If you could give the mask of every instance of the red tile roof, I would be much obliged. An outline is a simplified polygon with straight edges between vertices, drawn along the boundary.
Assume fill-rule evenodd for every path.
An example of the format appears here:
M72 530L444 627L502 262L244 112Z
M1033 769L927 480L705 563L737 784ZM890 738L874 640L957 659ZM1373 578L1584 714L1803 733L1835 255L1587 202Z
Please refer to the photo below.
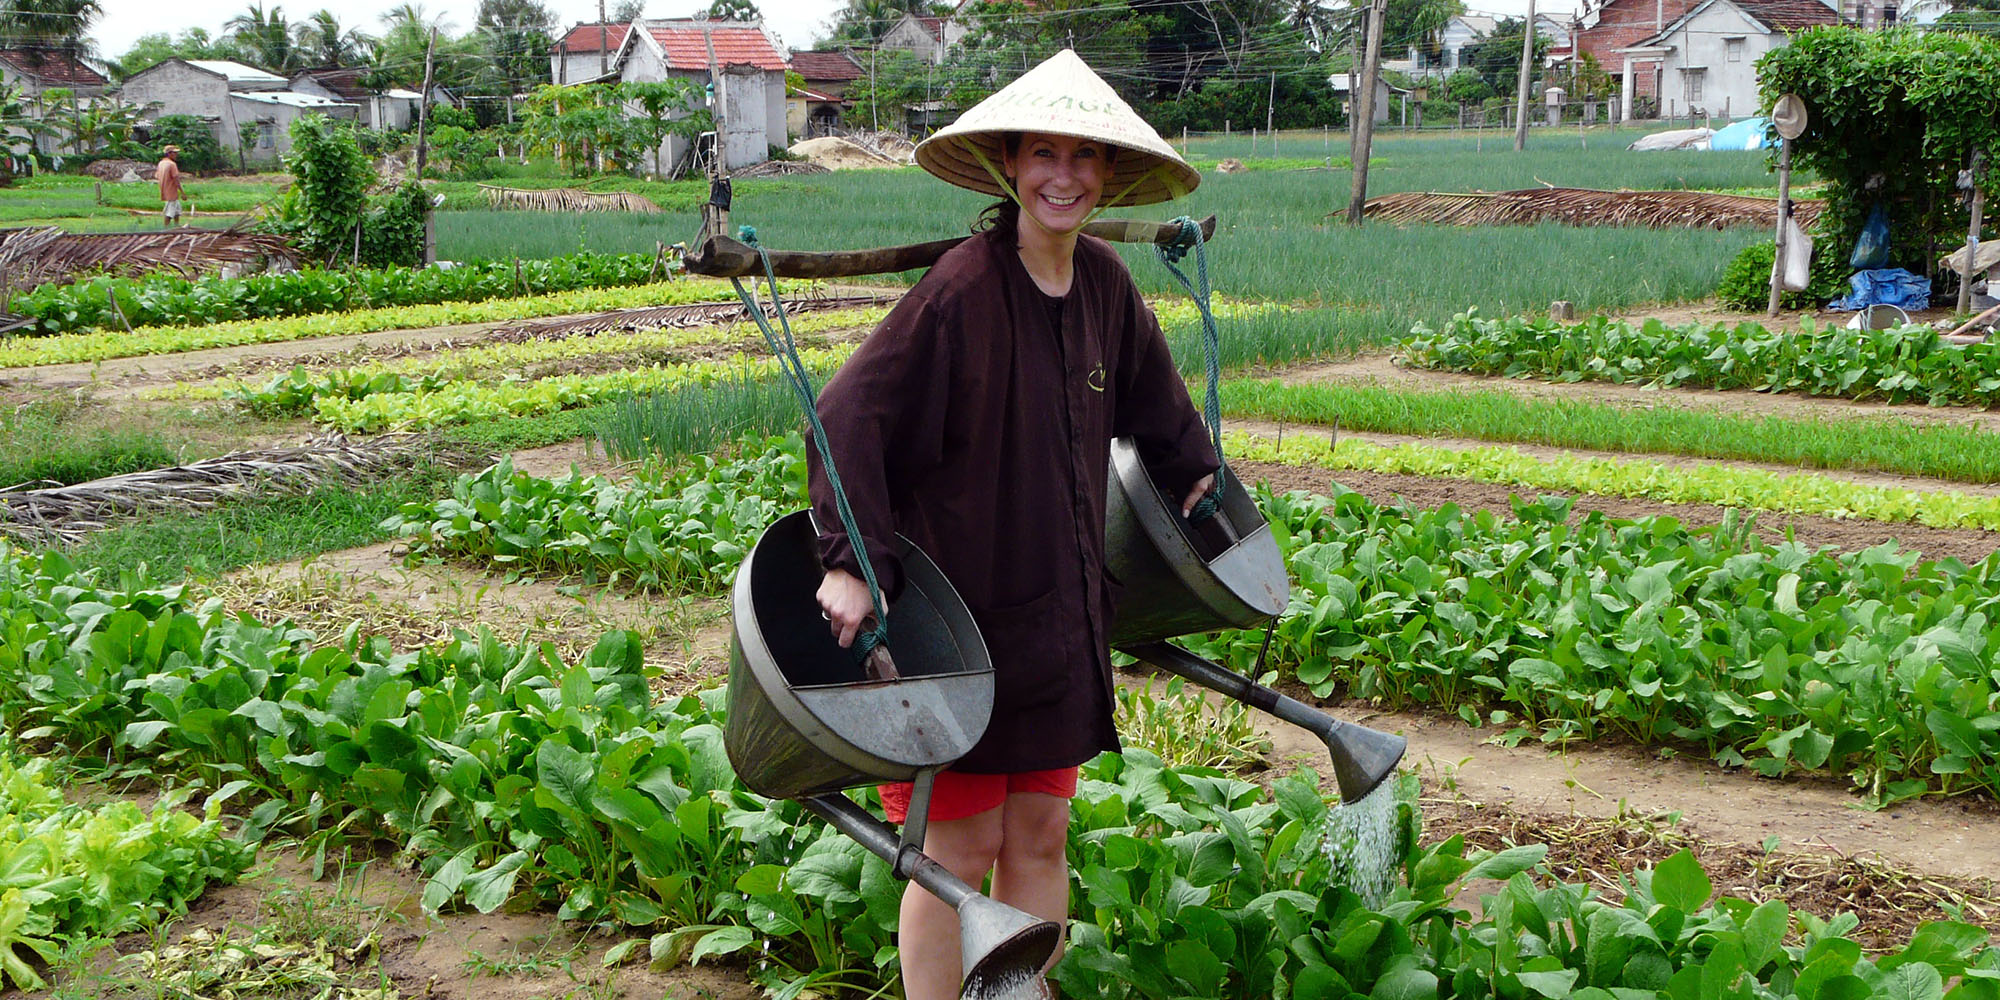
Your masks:
M1733 0L1742 11L1768 28L1778 31L1791 31L1813 26L1838 24L1840 19L1837 13L1819 0Z
M720 22L676 21L672 22L646 22L647 29L666 54L669 70L707 70L710 66L709 40L713 41L715 65L722 66L748 64L765 71L784 71L788 64L761 28Z
M918 17L917 19L929 32L935 40L943 41L946 18L940 17Z
M862 67L842 51L793 51L791 55L791 68L799 73L802 78L809 81L845 81L857 79L864 75Z
M622 46L630 25L625 23L601 24L577 24L558 44L558 50L564 52L600 52L600 38L604 49L615 51Z
M23 48L0 50L0 60L21 73L34 76L47 83L74 86L104 86L108 81L104 76L70 54L59 50Z

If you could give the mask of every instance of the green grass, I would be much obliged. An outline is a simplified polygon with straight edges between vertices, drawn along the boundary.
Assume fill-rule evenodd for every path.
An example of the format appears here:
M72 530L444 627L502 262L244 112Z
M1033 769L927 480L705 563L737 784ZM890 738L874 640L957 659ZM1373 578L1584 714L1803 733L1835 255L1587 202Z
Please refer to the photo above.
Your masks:
M79 568L103 567L109 574L144 564L163 582L217 575L246 565L286 561L318 553L370 544L390 537L379 524L407 503L430 501L445 490L456 473L442 466L422 466L394 478L361 486L333 485L295 496L248 498L204 511L154 514L95 533L74 547L69 556Z
M761 438L799 428L804 423L799 400L791 386L777 377L731 379L710 385L695 385L645 396L626 397L615 402L593 425L594 434L610 455L627 460L654 457L672 458L711 451L741 437Z
M71 485L100 478L177 464L177 448L155 427L123 422L97 423L81 419L90 404L86 399L64 394L48 394L0 412L0 489L30 483Z
M1545 308L1551 300L1567 299L1586 311L1617 311L1648 303L1683 301L1709 296L1726 265L1761 232L1562 227L1345 226L1341 221L1352 175L1344 168L1205 173L1202 187L1179 203L1121 211L1117 214L1158 219L1215 213L1222 224L1210 261L1215 289L1232 297L1294 304L1295 317L1258 317L1224 328L1242 358L1273 360L1317 355L1386 342L1421 320L1435 325L1472 306L1492 316ZM1494 190L1550 184L1576 187L1762 190L1774 184L1764 156L1753 153L1634 153L1623 149L1640 130L1597 129L1579 141L1571 131L1532 135L1528 153L1469 135L1383 136L1370 167L1371 194L1411 190ZM765 244L789 249L824 250L902 244L962 233L991 198L956 189L912 167L738 182L732 222L756 226ZM649 253L658 242L690 241L700 225L691 204L662 214L447 211L438 215L439 252L453 258L553 255L584 249ZM1344 136L1289 132L1279 137L1279 156L1299 165L1344 153ZM1151 294L1174 295L1179 290L1146 247L1123 250L1139 287ZM1248 152L1248 137L1196 139L1189 153L1199 162ZM632 188L634 184L598 178L590 185Z
M2000 481L2000 435L1959 426L1874 418L1836 420L1739 417L1716 411L1668 408L1643 409L1579 400L1530 400L1502 391L1408 392L1377 387L1289 386L1272 379L1224 382L1221 401L1228 416L1337 425L1344 430L1461 438L1640 454L1668 454L1822 469L1883 472L1973 483Z
M544 414L481 422L445 428L437 431L439 438L447 447L461 445L473 450L495 455L582 439L593 440L597 424L608 417L615 401Z
M1671 151L1646 154L1625 149L1637 137L1671 127L1658 123L1644 128L1590 128L1581 137L1575 127L1531 130L1524 154L1513 151L1511 130L1433 132L1405 135L1394 129L1377 131L1370 161L1369 190L1370 196L1401 191L1493 191L1544 186L1647 189L1755 189L1775 195L1776 179L1768 152ZM1319 161L1348 155L1348 139L1345 132L1279 132L1275 154L1268 136L1260 136L1253 156L1248 135L1192 137L1186 154L1195 162L1211 163L1224 157L1242 158L1248 164L1271 157ZM1352 181L1347 170L1336 171L1339 208L1344 208ZM1794 173L1794 184L1805 184L1813 178ZM1204 186L1217 178L1213 173L1204 172Z
M52 223L71 231L140 230L158 227L160 203L157 186L149 180L132 183L102 182L100 203L98 180L82 175L45 174L21 179L0 190L0 224ZM260 175L252 178L194 179L185 184L184 196L197 214L189 221L198 225L223 225L275 198L290 179L285 175ZM227 218L209 219L210 214L231 216Z

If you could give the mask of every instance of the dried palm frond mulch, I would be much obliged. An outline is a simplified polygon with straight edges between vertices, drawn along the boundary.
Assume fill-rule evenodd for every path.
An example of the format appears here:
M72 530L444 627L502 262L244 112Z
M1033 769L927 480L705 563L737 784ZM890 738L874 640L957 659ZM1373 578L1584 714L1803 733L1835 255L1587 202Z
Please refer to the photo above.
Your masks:
M7 292L32 288L45 283L68 281L77 274L103 272L130 276L169 270L186 277L232 265L260 270L273 265L297 266L296 251L280 236L232 229L216 230L187 227L153 232L70 234L51 226L0 229L0 283Z
M1469 846L1496 850L1519 844L1548 844L1547 866L1559 879L1587 884L1611 901L1624 899L1626 877L1636 868L1653 866L1685 848L1693 850L1719 894L1759 902L1778 898L1793 910L1829 917L1846 910L1861 918L1857 937L1866 948L1887 951L1903 946L1920 923L1935 920L1957 920L2000 927L2000 898L1992 881L1926 874L1876 860L1806 847L1782 846L1767 852L1760 846L1714 842L1666 824L1632 817L1604 818L1519 812L1504 804L1426 798L1423 803L1424 840L1430 842L1461 833Z
M480 188L493 208L569 212L617 211L660 213L664 209L644 196L627 192L590 192L577 189L516 189L481 183Z
M747 320L749 312L739 301L651 307L611 311L501 328L488 337L488 341L515 342L669 328L688 329ZM785 307L789 314L861 308L895 302L898 292L813 296L786 299ZM759 302L766 317L776 318L775 309L767 302Z
M768 160L731 173L731 179L761 178L831 173L830 169L819 164L803 161Z
M381 479L426 460L465 464L464 457L440 455L431 439L411 434L393 434L354 443L338 435L312 439L302 446L242 451L183 465L104 478L74 485L37 488L32 483L0 492L0 537L9 536L33 543L72 542L119 519L147 510L165 508L200 509L251 496L304 493L334 482L361 483Z
M1701 228L1722 229L1738 226L1776 227L1777 199L1692 191L1612 191L1566 188L1536 188L1501 192L1403 192L1370 198L1363 209L1366 218L1399 224L1484 225L1526 225L1549 222L1580 226L1643 226L1653 228ZM1794 217L1802 227L1809 227L1823 208L1821 200L1798 200L1793 203Z

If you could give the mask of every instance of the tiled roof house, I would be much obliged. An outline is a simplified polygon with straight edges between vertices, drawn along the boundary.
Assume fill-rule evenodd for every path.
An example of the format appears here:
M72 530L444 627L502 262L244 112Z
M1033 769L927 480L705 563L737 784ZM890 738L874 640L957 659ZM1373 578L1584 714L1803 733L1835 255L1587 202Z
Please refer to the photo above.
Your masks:
M109 84L105 76L73 54L60 49L24 47L0 50L0 81L17 87L23 96L36 96L51 88L68 88L78 97L100 96Z
M766 161L771 147L787 147L785 72L789 63L759 22L673 19L633 21L613 66L618 81L657 81L673 78L686 79L701 89L713 84L713 110L720 121L719 145L724 169L732 170ZM685 140L670 136L659 152L659 167L669 171L688 152Z
M1699 113L1734 119L1757 112L1759 103L1755 64L1764 53L1789 43L1790 34L1808 27L1841 23L1837 10L1820 0L1696 0L1658 29L1643 34L1613 51L1614 61L1599 60L1609 72L1622 75L1623 116L1630 117L1635 97L1655 96L1659 112L1669 115ZM1579 52L1582 41L1588 30L1579 33Z

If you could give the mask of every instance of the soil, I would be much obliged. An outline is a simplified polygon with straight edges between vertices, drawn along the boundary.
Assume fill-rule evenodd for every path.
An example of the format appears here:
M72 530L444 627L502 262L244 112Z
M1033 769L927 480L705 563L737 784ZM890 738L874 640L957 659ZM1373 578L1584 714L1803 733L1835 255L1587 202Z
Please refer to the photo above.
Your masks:
M1468 727L1453 716L1378 712L1363 703L1328 703L1338 718L1407 737L1405 764L1423 777L1426 841L1460 833L1477 846L1548 842L1552 868L1616 898L1622 873L1690 846L1721 891L1748 899L1778 898L1825 917L1844 909L1860 913L1870 947L1899 945L1918 921L1951 916L2000 928L1993 873L2000 872L2000 806L1982 799L1918 800L1870 813L1847 787L1821 778L1766 779L1676 751L1607 743L1509 746L1498 731ZM382 544L234 574L220 589L228 606L293 617L322 634L360 618L404 644L434 640L455 627L486 623L507 638L547 639L571 653L613 626L640 630L663 698L717 681L726 669L729 637L726 602L637 595L559 581L500 579L473 568L431 562L408 565L396 544ZM211 890L174 932L269 924L274 891L285 884L330 897L347 891L381 913L379 968L405 997L700 997L745 1000L760 994L741 967L710 964L655 974L638 962L606 973L598 959L615 938L583 938L545 913L425 916L416 904L422 882L387 854L372 856L361 884L314 882L296 857L267 851L267 868L236 886ZM1957 422L2000 431L2000 415L1975 411L1595 384L1558 385L1412 371L1376 356L1279 372L1287 380L1335 380L1439 388L1477 386L1530 395L1813 417L1862 416ZM0 372L0 388L22 378L38 385L142 383L199 372L287 365L304 354L420 352L488 335L502 323L225 349L181 356ZM1931 556L1976 561L2000 546L2000 534L1764 513L1755 523L1763 537L1852 550L1892 540ZM1323 491L1334 479L1377 500L1503 510L1513 489L1466 481L1243 463L1237 471L1278 488ZM540 475L619 472L619 466L579 441L515 454L515 467ZM1331 775L1326 748L1303 729L1271 724L1268 777L1302 766ZM1723 509L1583 495L1576 507L1623 517L1670 514L1690 524L1715 523ZM1843 473L1856 481L1992 493L2000 487ZM1708 318L1698 309L1652 312L1664 319ZM1280 433L1275 424L1242 424L1254 433ZM150 938L131 938L120 949L151 947ZM1283 433L1328 433L1294 425Z
M1280 465L1256 462L1236 462L1231 465L1247 482L1267 482L1274 491L1305 490L1323 494L1334 481L1379 503L1401 502L1429 509L1451 502L1466 510L1510 510L1510 497L1529 492L1505 486L1465 480ZM1762 512L1753 520L1753 530L1764 540L1775 544L1789 538L1812 549L1829 545L1844 550L1857 550L1890 541L1934 559L1952 557L1971 565L1989 556L2000 544L2000 534L1976 529L1946 529L1854 519ZM1690 526L1719 524L1726 508L1705 504L1672 504L1629 498L1547 491L1544 495L1576 496L1573 520L1590 510L1600 511L1612 517L1630 519L1659 515L1674 516Z

